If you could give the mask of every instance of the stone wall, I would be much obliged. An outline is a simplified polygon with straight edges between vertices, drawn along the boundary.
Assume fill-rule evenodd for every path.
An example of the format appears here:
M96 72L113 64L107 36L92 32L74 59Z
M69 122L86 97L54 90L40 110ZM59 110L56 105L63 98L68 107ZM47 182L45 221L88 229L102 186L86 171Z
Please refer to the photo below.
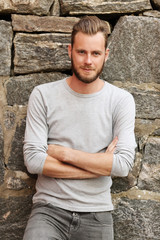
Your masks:
M115 209L113 214L115 227L115 240L156 240L160 239L160 143L160 98L159 94L160 70L160 0L133 0L118 0L92 0L88 1L66 0L0 0L0 7L0 240L21 240L31 207L31 200L34 190L36 177L28 173L23 163L23 155L22 150L25 125L26 111L28 98L34 86L43 83L57 80L71 74L70 69L70 63L67 53L67 46L70 41L70 33L73 24L84 14L95 14L106 21L108 26L110 55L103 72L102 77L107 81L126 89L133 94L136 104L136 125L135 129L137 142L137 148L134 168L127 178L113 178L112 196Z

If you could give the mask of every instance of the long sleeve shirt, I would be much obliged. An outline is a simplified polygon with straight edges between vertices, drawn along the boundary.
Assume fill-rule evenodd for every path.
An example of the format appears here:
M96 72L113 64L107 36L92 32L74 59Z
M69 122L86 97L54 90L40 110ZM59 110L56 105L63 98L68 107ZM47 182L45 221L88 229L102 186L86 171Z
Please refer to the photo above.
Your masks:
M43 175L42 172L44 163L47 156L47 148L48 144L57 144L90 153L104 152L114 137L118 136L118 143L113 158L113 162L111 175L116 176L127 176L129 171L133 166L136 143L134 134L135 114L135 104L132 95L126 91L106 82L101 90L92 94L80 94L72 90L68 85L65 78L62 80L45 84L35 87L30 97L28 107L25 136L24 145L24 160L29 172L38 175L36 186L36 193L33 198L33 202L42 202L49 203L62 208L73 211L91 212L96 211L108 211L113 209L111 198L110 190L112 183L111 176L102 176L98 178L80 180L51 178Z

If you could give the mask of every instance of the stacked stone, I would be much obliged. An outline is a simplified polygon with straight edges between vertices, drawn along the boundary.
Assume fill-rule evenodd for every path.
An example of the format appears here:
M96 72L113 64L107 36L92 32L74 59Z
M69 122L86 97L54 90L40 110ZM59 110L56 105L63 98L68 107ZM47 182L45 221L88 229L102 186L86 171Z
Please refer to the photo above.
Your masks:
M160 150L160 98L159 94L160 72L160 0L125 0L109 0L105 1L101 0L80 1L74 0L1 0L0 5L0 103L0 240L21 240L31 207L31 200L34 190L36 176L29 175L24 165L22 151L28 98L34 86L42 83L59 80L70 74L70 61L67 54L67 46L70 42L70 35L73 24L83 15L96 15L105 20L108 27L110 55L102 74L103 79L132 93L136 103L136 124L135 128L137 143L137 148L134 168L126 178L113 178L112 196L115 209L113 214L115 227L115 240L160 240Z

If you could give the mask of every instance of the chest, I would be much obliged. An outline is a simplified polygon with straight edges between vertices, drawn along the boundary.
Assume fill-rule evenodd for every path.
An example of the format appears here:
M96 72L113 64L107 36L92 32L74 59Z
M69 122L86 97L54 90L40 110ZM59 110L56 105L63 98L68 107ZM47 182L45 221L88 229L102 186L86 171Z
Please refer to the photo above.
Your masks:
M106 102L106 99L101 98L89 99L81 99L75 98L73 99L64 99L66 100L56 102L56 104L53 103L53 106L50 106L50 111L47 112L47 123L49 127L49 132L48 134L50 143L59 144L85 151L93 152L100 151L106 147L110 142L112 138L112 109L109 102Z

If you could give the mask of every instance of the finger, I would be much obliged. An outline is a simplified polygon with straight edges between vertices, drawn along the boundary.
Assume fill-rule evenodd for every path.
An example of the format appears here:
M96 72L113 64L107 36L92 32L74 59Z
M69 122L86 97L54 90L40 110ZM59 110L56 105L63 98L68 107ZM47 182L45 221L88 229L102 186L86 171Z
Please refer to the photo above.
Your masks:
M118 141L118 138L116 136L111 143L110 143L108 147L109 147L110 150L116 146Z
M106 152L109 153L114 153L114 152L116 148L116 147L110 149L109 150L108 148Z
M106 151L113 152L114 151L116 146L118 142L118 138L116 136L111 143L109 145Z

